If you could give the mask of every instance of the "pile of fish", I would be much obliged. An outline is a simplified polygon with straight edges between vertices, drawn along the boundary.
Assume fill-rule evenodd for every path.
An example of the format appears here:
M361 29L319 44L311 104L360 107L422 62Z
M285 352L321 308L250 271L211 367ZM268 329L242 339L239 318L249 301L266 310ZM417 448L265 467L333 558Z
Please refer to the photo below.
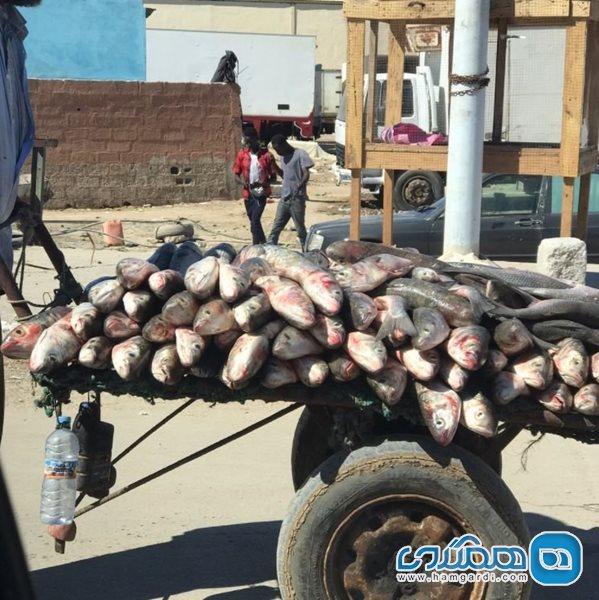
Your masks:
M300 253L274 245L250 245L237 252L229 244L221 244L202 255L196 244L164 245L150 259L125 258L116 265L116 276L94 281L86 289L86 301L74 308L52 308L13 328L0 348L6 357L28 359L32 373L50 373L75 362L90 369L113 369L124 380L132 381L152 375L161 384L176 385L184 377L216 377L233 390L257 381L269 389L296 383L315 388L328 380L347 383L361 377L387 407L416 400L424 422L437 442L448 445L460 424L484 437L494 436L497 428L495 407L525 397L556 413L575 411L587 415L599 415L599 346L599 296L599 291L527 272L478 265L448 264L413 251L362 242L342 242L331 244L325 252Z

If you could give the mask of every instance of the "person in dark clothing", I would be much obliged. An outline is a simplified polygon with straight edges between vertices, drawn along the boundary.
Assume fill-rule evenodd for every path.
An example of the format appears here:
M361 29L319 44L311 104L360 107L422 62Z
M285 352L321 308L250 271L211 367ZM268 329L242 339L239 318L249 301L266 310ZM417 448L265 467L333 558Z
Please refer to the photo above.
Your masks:
M277 172L283 179L282 183L281 198L278 204L274 222L268 238L269 243L278 244L280 234L291 218L293 220L302 249L305 249L306 236L305 217L305 208L307 197L307 184L309 180L310 170L314 165L313 161L305 151L291 146L283 135L277 134L272 139L273 148L281 156L281 167L275 166Z
M261 222L261 218L268 198L271 194L270 180L276 175L275 168L275 162L270 152L262 148L257 138L253 137L246 140L245 146L237 155L233 170L237 177L237 181L243 186L243 195L246 210L250 224L253 245L265 243L266 239Z

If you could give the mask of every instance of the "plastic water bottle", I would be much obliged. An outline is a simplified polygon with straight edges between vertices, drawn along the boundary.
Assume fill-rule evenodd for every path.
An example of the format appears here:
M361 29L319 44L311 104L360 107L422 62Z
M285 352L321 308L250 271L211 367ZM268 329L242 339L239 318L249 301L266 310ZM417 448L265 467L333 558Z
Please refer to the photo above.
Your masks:
M70 524L74 517L77 482L76 473L79 449L79 443L77 437L70 429L71 417L61 416L58 420L57 428L47 437L45 451L44 478L42 486L40 516L43 523L54 525L63 525Z

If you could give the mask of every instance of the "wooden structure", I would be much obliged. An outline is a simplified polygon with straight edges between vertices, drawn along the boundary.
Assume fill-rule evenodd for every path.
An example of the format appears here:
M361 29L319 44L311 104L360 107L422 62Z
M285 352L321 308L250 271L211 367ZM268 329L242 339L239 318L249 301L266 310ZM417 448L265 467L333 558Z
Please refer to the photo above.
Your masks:
M597 144L599 133L599 0L491 0L491 28L498 29L495 93L491 101L494 106L493 135L491 142L485 144L483 164L484 172L562 176L564 180L562 208L561 236L571 236L575 178L582 175L576 235L585 240L587 228L590 174L597 166ZM360 238L360 170L364 168L384 169L384 200L383 243L392 243L393 187L395 170L447 171L447 147L393 145L375 141L373 93L367 93L368 105L364 108L364 73L368 73L369 87L375 79L376 55L379 22L388 22L390 26L388 57L388 77L386 101L386 125L400 122L402 111L402 92L406 43L405 36L406 24L451 25L455 8L454 0L344 0L344 10L348 26L348 34L346 166L352 171L350 238ZM564 70L561 146L552 148L501 142L506 64L506 34L508 25L545 26L567 26ZM588 131L589 144L582 145L583 121ZM365 36L367 28L369 33L368 50ZM364 55L369 57L367 66Z

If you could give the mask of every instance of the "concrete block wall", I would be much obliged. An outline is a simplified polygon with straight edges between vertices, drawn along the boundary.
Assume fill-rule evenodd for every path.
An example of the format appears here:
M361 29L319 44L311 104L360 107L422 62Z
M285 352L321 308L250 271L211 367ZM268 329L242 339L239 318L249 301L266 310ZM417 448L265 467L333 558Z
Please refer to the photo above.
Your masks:
M117 82L60 80L30 80L30 90L38 137L57 138L60 146L48 150L47 178L53 195L48 206L52 208L160 205L181 202L201 202L238 197L231 169L241 139L241 109L238 86L219 84Z

